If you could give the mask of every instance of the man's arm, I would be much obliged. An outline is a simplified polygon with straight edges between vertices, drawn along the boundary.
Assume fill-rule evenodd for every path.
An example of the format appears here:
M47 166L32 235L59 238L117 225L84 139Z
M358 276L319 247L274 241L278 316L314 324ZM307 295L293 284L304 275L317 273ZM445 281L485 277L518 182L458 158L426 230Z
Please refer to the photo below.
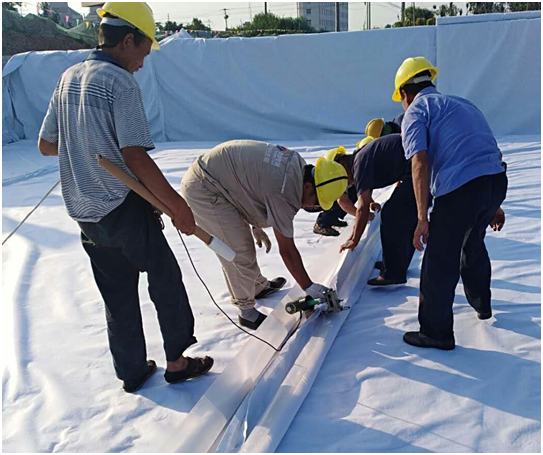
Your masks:
M414 235L413 243L416 249L420 251L424 249L423 243L426 244L427 242L429 228L428 217L429 185L429 167L427 159L427 151L423 150L415 154L412 158L412 174L414 190L417 203L417 209L418 223Z
M174 216L173 220L174 226L186 235L193 235L195 228L195 223L193 214L186 202L181 196L168 182L154 161L148 154L144 147L126 147L121 150L125 163L143 185L171 210Z
M40 137L38 141L38 148L40 152L43 156L58 156L58 145L47 141L43 139Z
M356 208L352 201L350 199L347 193L344 193L338 201L339 206L341 207L343 211L352 216L356 216Z
M347 242L341 246L340 251L349 250L353 251L358 244L365 230L369 217L370 209L370 205L372 201L371 190L366 190L359 195L358 198L355 222L351 236Z
M308 275L299 252L294 242L293 238L288 238L281 234L278 230L274 228L274 233L277 240L280 254L287 268L300 287L304 290L313 284Z

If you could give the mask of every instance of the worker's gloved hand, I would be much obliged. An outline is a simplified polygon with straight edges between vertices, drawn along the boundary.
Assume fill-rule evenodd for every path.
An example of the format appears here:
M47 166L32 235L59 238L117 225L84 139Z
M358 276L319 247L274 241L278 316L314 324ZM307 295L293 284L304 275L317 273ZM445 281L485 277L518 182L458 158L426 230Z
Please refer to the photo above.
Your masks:
M257 245L260 248L262 248L263 244L266 246L266 253L269 253L271 249L272 244L269 237L263 229L258 227L253 227L252 231Z
M313 284L304 290L306 294L310 296L314 299L317 299L322 298L324 293L330 291L331 289L321 284L315 283L313 283Z
M180 199L179 203L176 205L172 221L175 227L184 234L189 236L194 234L196 225L192 211L184 199Z

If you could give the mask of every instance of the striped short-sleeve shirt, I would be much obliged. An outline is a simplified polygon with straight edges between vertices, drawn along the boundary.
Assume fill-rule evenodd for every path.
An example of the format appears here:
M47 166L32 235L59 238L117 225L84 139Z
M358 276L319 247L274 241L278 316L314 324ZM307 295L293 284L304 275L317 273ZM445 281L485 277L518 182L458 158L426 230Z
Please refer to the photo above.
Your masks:
M132 176L131 172L124 162L121 149L131 146L145 147L148 151L154 148L144 108L141 91L134 77L105 52L93 50L87 60L73 66L64 72L56 87L40 131L39 137L58 146L62 194L69 215L77 221L98 222L123 202L129 192L129 188L98 165L96 155L101 154Z

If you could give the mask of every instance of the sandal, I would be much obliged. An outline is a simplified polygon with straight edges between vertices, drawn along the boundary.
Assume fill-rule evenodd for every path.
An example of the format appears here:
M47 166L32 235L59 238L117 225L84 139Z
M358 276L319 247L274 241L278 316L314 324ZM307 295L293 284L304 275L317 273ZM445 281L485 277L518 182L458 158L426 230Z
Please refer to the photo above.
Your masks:
M171 384L177 383L196 378L205 374L210 371L214 363L213 358L207 356L203 358L196 358L186 357L188 363L186 368L182 370L173 372L166 371L164 375L166 381Z

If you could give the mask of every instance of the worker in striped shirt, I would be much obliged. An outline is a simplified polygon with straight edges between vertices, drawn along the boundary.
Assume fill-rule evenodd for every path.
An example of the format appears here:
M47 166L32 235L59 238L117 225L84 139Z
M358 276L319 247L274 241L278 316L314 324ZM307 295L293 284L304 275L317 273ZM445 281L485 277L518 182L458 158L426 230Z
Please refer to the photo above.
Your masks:
M175 227L187 235L194 234L195 224L192 212L182 197L172 188L147 152L154 148L144 108L141 90L132 75L143 66L144 59L152 49L160 49L155 37L155 24L152 11L146 3L108 2L98 11L102 19L99 30L100 45L82 62L71 67L61 76L53 95L39 135L39 149L44 156L58 156L63 198L69 215L79 224L83 247L89 256L95 280L105 303L109 342L117 377L122 380L124 390L129 393L137 391L156 370L156 362L147 359L138 291L139 274L147 271L150 297L156 308L167 361L165 379L172 384L199 376L210 370L214 362L210 357L192 358L184 356L185 350L197 341L194 336L194 319L178 263L163 234L160 217L151 205L98 165L96 155L100 154L140 181L171 210Z

